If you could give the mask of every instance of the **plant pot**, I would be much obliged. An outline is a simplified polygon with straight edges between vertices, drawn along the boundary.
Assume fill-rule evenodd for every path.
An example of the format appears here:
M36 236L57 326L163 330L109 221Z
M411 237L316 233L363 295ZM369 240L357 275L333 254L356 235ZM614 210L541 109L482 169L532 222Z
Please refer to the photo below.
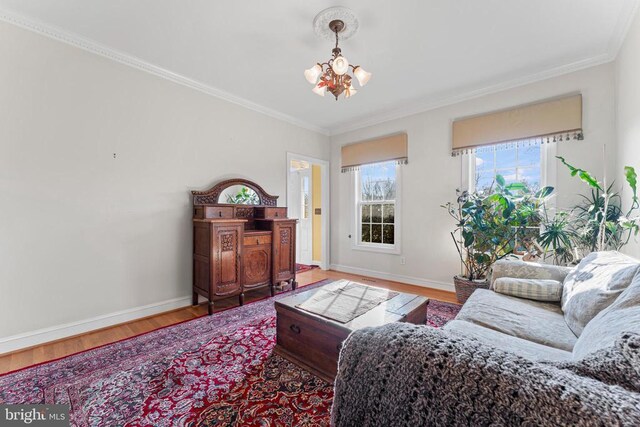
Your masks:
M457 299L459 303L464 304L471 295L476 289L489 289L489 282L485 280L486 281L474 281L458 276L454 276L454 282L456 294Z

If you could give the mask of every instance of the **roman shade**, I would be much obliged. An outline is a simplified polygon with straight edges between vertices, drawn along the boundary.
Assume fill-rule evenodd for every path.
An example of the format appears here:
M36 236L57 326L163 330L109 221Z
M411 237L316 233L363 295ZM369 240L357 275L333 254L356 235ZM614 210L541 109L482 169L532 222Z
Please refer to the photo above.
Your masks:
M394 161L399 164L408 164L408 138L406 133L392 135L343 146L341 152L342 163L341 168L342 172L354 171L359 169L362 165L378 163L389 161Z
M582 138L582 96L578 94L554 99L472 117L455 120L452 127L452 156L470 152L479 147L511 142L523 142L528 145Z

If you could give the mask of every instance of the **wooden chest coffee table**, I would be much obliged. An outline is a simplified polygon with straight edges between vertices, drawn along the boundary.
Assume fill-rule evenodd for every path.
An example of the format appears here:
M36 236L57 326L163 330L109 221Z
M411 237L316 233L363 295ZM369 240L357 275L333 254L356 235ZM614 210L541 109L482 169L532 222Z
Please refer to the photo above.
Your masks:
M277 341L275 352L324 379L331 382L335 379L340 348L342 343L352 331L366 327L379 326L394 322L408 322L418 324L425 324L429 298L405 293L400 293L348 322L343 323L303 310L297 306L311 298L324 287L334 287L343 286L349 281L341 280L304 292L274 301L277 317Z

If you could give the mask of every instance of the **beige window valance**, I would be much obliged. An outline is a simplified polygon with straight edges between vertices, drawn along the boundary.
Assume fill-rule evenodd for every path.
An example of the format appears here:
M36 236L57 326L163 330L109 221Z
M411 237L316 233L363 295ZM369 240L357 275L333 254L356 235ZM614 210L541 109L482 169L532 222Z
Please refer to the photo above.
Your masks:
M479 147L508 142L526 141L527 143L536 142L540 143L573 139L582 139L582 95L572 95L560 98L522 106L506 110L455 120L452 127L452 155L470 152Z
M363 165L390 161L394 161L399 164L404 164L408 163L408 138L406 133L402 133L343 146L341 151L342 163L341 171L345 172L357 170Z

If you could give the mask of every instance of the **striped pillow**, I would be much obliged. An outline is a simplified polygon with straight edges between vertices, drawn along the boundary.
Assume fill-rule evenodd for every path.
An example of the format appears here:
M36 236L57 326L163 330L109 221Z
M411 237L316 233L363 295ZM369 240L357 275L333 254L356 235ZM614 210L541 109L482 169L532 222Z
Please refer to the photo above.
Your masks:
M503 294L532 300L541 301L557 302L561 301L563 290L563 284L559 281L548 279L523 279L517 278L503 277L495 280L493 287L494 291Z

